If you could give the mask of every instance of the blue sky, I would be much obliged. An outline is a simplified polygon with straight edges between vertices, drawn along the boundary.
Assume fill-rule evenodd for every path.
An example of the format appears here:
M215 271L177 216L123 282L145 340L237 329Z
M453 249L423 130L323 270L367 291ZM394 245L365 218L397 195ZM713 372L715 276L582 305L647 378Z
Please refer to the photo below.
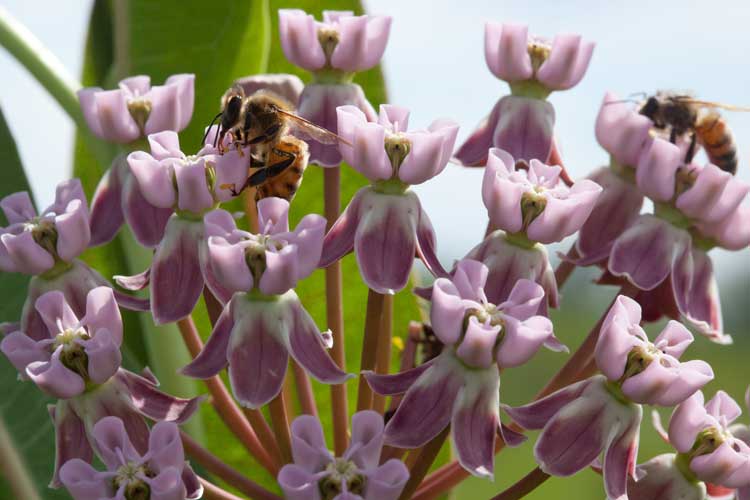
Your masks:
M690 89L704 99L750 106L750 1L631 1L627 2L601 1L532 2L527 1L373 0L366 3L371 14L392 14L394 21L384 63L392 102L412 109L411 126L422 127L439 117L450 117L461 123L460 142L500 97L508 91L504 83L495 79L486 68L483 55L483 27L486 20L527 23L532 33L549 36L559 32L576 32L598 43L588 72L577 88L550 96L558 114L556 130L568 170L577 177L608 161L605 152L597 145L593 133L594 121L603 93L610 89L623 95L657 89ZM69 119L39 85L5 52L0 51L2 74L0 102L16 138L38 200L44 205L53 198L55 184L68 175L71 167L73 128ZM437 229L441 257L445 264L463 255L482 236L487 219L479 194L481 172L450 165L441 176L416 188ZM74 0L4 0L5 7L30 28L75 75L79 75L90 1ZM739 143L740 177L750 183L750 113L735 113L728 116ZM740 266L748 267L750 250L737 253L714 251L719 275L726 277ZM570 241L554 248L566 249Z

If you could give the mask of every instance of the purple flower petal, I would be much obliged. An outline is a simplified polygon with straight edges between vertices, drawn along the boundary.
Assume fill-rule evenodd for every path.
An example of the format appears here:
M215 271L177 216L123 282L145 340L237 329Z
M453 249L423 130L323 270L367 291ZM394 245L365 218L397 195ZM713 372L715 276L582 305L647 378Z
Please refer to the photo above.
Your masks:
M306 278L316 269L322 253L326 224L325 218L316 214L308 214L302 218L295 228L294 232L284 236L290 243L294 243L298 249L298 258L296 279L299 280Z
M208 340L201 351L195 359L181 370L182 374L190 377L206 379L218 374L227 364L227 357L230 335L234 327L233 302L229 302L224 308L215 325ZM241 296L238 300L245 300Z
M279 9L279 31L282 50L289 61L309 71L315 71L321 69L325 64L326 58L321 45L318 39L316 23L313 17L298 9Z
M501 405L504 411L517 423L523 428L531 430L542 429L561 409L581 396L591 383L591 379L588 379L572 384L538 400L519 407L512 407L505 405Z
M642 215L635 223L616 240L611 252L608 265L609 271L616 276L624 276L639 288L643 290L652 290L669 276L673 263L680 255L689 250L691 243L690 235L686 231L676 228L667 222L650 215Z
M183 500L186 496L186 490L182 481L181 468L169 467L164 469L156 476L152 478L147 478L146 483L148 484L150 493L149 500Z
M149 464L155 466L156 470L162 470L171 466L180 470L184 463L184 452L179 430L178 426L171 422L158 422L152 427L149 439Z
M499 406L499 388L500 382L498 370L494 368L477 380L473 380L462 388L453 409L451 425L454 446L461 466L475 476L488 478L492 480L494 476L494 445L499 422L498 410Z
M370 371L361 372L374 392L383 395L397 395L406 392L427 369L431 367L434 362L434 359L415 367L395 374L383 375Z
M443 277L448 275L439 260L437 254L437 247L435 233L431 222L427 214L424 210L420 203L420 214L418 222L416 235L417 241L417 254L429 271L436 277Z
M125 96L122 90L114 90L104 91L100 88L93 87L81 89L77 93L85 119L89 127L94 134L104 140L121 144L132 142L141 136L141 132L129 112Z
M712 164L708 164L704 167L699 169L694 184L688 189L677 197L675 205L683 214L706 223L719 223L729 217L745 198L750 190L750 186L737 180L731 173L724 171Z
M32 233L27 230L17 235L9 234L1 234L0 239L13 266L13 271L31 275L36 275L41 274L50 269L54 266L54 259L51 255L35 242Z
M367 195L367 191L361 189L354 196L344 211L325 236L322 251L321 259L318 265L320 267L327 267L347 254L352 251L360 217L360 208L362 201Z
M293 323L288 325L289 333L288 348L291 355L307 372L319 381L330 384L337 384L342 383L353 376L341 370L331 357L327 354L321 334L313 319L304 308L295 295L288 305Z
M299 258L298 256L299 248L295 245L288 245L275 252L267 249L265 255L266 267L258 285L261 292L267 295L279 295L284 293L294 287L297 281L298 269L297 267Z
M138 243L148 248L153 248L157 246L163 237L167 223L173 211L171 207L163 208L155 206L148 202L142 193L136 179L128 172L124 183L122 204L123 214L128 225L132 230Z
M125 156L121 155L113 160L112 164L99 181L91 201L90 224L91 237L90 246L98 246L109 242L114 238L124 221L122 208L123 176L129 174Z
M667 202L671 200L675 193L675 178L677 170L682 166L682 153L679 147L664 139L655 138L641 155L636 170L636 177L637 185L643 193L654 201Z
M680 363L675 366L666 366L659 360L653 360L644 371L625 380L622 386L623 393L634 402L670 407L681 403L713 379L714 375L709 364L699 360L694 360Z
M202 222L185 221L174 215L168 223L163 240L156 249L151 269L151 307L156 325L176 321L190 314L201 295L204 283L200 268L199 253L199 246L202 238L203 228Z
M617 499L625 499L628 495L628 476L635 478L635 471L639 441L639 435L641 419L637 418L632 420L629 427L623 430L620 435L611 441L607 448L603 464L603 473L605 490L608 498Z
M492 145L506 151L518 161L523 160L528 162L533 159L545 162L549 159L552 148L553 130L555 119L554 109L549 102L537 99L510 95L501 98L498 104L498 122L493 134Z
M27 191L21 191L6 196L0 200L0 207L5 215L9 225L26 222L36 217L37 214L30 196Z
M113 333L105 329L99 329L91 340L82 342L88 359L88 375L91 381L97 384L101 384L107 381L116 373L120 366L122 361L118 340Z
M691 254L691 266L684 267L675 265L672 272L672 289L675 302L680 313L702 333L718 343L731 343L731 337L723 333L722 317L720 299L712 262L707 253L693 246Z
M383 55L387 44L392 19L388 16L348 16L337 19L340 40L333 52L331 58L332 67L346 71L363 71L371 68L379 62Z
M206 168L209 163L215 163L213 156L204 156L185 164L176 164L173 166L175 179L178 193L178 209L196 213L200 213L213 207L214 201L212 194L208 187L206 177Z
M359 210L361 215L355 237L355 251L361 275L366 284L373 290L379 293L391 293L402 290L408 283L416 251L416 230L421 208L417 197L412 191L402 195L382 195L368 188L362 188L366 190L361 200Z
M459 376L461 369L456 366L457 361L447 357L453 355L444 353L435 362L430 370L426 372L408 389L397 410L386 426L385 433L385 443L392 446L403 448L416 448L422 446L436 436L449 424L456 396L464 383L463 379Z
M464 362L470 366L478 368L489 368L494 362L494 349L498 335L502 327L499 325L488 325L479 322L476 316L470 316L463 332L463 337L455 352L456 355Z
M606 92L596 122L596 138L600 145L611 154L616 161L623 167L633 167L637 166L640 154L650 141L649 131L652 125L651 120L639 113L632 105L611 92Z
M140 413L152 420L174 422L181 424L188 420L198 408L203 399L202 397L187 399L175 397L158 390L156 385L150 380L121 368L116 375L115 380L132 407Z
M147 287L150 282L150 266L140 273L130 276L115 275L113 278L116 284L122 288L132 291L138 291Z
M625 372L628 354L634 347L642 343L643 339L638 336L646 337L639 325L641 318L641 309L639 304L628 296L620 295L616 299L606 316L600 329L599 339L596 345L595 352L596 364L605 376L612 380L619 380Z
M247 302L235 315L236 322L231 334L228 350L229 375L234 395L244 407L259 408L278 395L281 390L288 363L288 355L287 348L277 336L279 331L290 327L292 320L288 311L282 311L275 307L268 309L268 304Z
M47 346L41 345L25 334L20 331L15 331L3 337L0 343L0 349L3 353L18 371L20 375L25 377L25 372L26 366L33 362L39 362L48 360L50 356Z
M84 424L66 401L60 401L55 405L48 406L55 430L55 461L54 474L50 484L51 487L59 487L61 483L61 469L63 465L75 459L80 459L85 463L91 463L93 456L93 451L89 442Z
M260 90L270 91L282 97L295 106L299 115L307 119L311 117L302 114L302 101L301 96L306 88L304 82L297 76L293 74L280 73L278 74L261 74L253 75L237 79L234 83L242 87L245 95L249 96ZM332 111L335 111L335 106ZM324 127L330 129L330 127Z
M501 105L499 100L491 110L490 114L481 121L472 133L458 149L455 153L453 161L457 163L468 167L479 166L483 166L487 163L488 151L493 145L493 137L498 122Z
M447 278L439 278L434 283L431 296L432 306L430 312L431 323L433 327L435 334L444 344L451 345L457 343L462 333L466 308L457 288L451 280ZM457 274L461 271L458 269Z
M245 253L245 248L240 245L232 244L222 237L210 236L206 244L207 250L208 268L210 268L211 274L216 280L219 285L230 293L238 291L247 291L253 288L253 277L247 264Z
M129 166L132 174L138 183L139 189L146 201L152 205L162 208L171 208L177 201L171 169L168 166L167 162L162 163L148 153L141 151L136 151L128 155L127 160Z
M320 500L320 490L318 484L320 477L323 473L314 474L306 469L295 464L288 464L282 467L278 475L277 480L284 494L284 497L289 500Z
M537 79L548 88L555 90L566 90L578 84L583 77L588 67L594 48L595 43L582 40L580 35L562 34L554 37L549 57L541 66L537 73Z
M86 302L86 315L81 321L94 336L99 329L106 329L112 336L114 342L118 347L122 342L122 318L113 293L112 289L106 286L102 286L93 289L88 292Z
M535 316L523 321L518 321L509 314L506 316L505 335L496 353L496 359L499 365L506 368L524 365L544 345L553 337L553 331L552 322L544 316Z

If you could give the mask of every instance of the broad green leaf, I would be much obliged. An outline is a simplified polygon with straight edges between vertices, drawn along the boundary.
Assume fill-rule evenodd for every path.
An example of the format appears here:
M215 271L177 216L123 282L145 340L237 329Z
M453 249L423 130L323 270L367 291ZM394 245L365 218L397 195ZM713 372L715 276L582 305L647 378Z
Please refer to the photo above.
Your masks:
M0 420L6 428L11 439L9 443L1 442L0 446L9 450L13 447L18 452L33 483L38 489L39 497L52 500L68 498L66 493L47 489L47 485L51 477L54 464L54 436L52 424L46 409L46 404L54 402L42 394L31 382L22 382L17 379L17 371L4 356L0 355L0 393L2 397L0 404ZM15 143L0 110L0 187L0 198L17 191L30 190ZM3 299L0 303L0 321L18 322L25 299L29 276L14 273L2 273L0 289ZM8 482L8 478L3 478L0 470L0 498L13 498ZM0 225L6 225L4 217Z

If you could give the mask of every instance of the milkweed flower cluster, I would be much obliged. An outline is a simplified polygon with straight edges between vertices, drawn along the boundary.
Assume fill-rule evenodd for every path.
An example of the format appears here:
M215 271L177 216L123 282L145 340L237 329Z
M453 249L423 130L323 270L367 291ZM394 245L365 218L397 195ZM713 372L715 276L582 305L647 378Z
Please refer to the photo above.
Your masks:
M590 468L601 472L607 499L672 500L727 496L750 500L750 426L737 422L741 407L721 389L706 404L702 391L716 376L708 363L685 355L694 338L688 326L721 345L732 341L724 329L710 249L745 250L750 246L750 187L718 166L694 162L695 142L610 91L604 97L593 132L611 160L582 180L569 178L554 135L555 111L547 96L577 86L588 68L595 45L578 35L557 35L550 41L530 35L525 25L486 24L484 58L491 73L511 88L461 146L456 147L459 124L440 117L423 129L409 129L410 110L390 103L373 107L354 75L375 68L385 53L392 18L324 10L321 22L302 10L283 9L278 12L279 44L288 61L311 74L308 83L290 74L253 75L225 83L241 86L246 98L262 91L280 96L302 118L337 135L337 143L320 143L273 106L264 118L276 120L247 144L235 141L257 116L243 107L234 125L208 126L198 151L186 151L178 135L190 123L195 103L195 75L182 73L153 88L147 75L125 78L116 90L82 89L78 94L85 122L97 138L118 145L120 153L99 182L89 207L79 179L59 183L54 204L37 213L29 193L13 193L0 200L8 224L0 229L0 271L31 275L23 309L0 326L0 349L24 382L56 401L49 409L57 438L51 487L64 486L76 500L196 500L205 493L230 499L209 473L250 496L271 499L277 495L251 480L256 470L237 472L179 427L197 411L204 397L178 398L159 389L157 379L145 365L139 375L123 367L125 332L120 307L132 309L156 324L176 323L192 356L179 375L204 381L218 415L288 499L379 499L435 498L469 474L489 480L506 472L494 459L503 446L525 446L526 430L539 430L532 452L539 469L509 489L512 496L550 475L569 476ZM543 346L565 359L572 334L551 320L550 309L560 307L560 290L575 266L598 266L598 284L623 287L591 332L537 397L510 406L499 385L517 380L514 369L532 362ZM438 177L450 162L484 168L480 195L490 221L484 237L447 271L438 257L436 232L413 187ZM237 191L259 168L269 184L303 172L309 162L325 168L326 219L290 199L268 197L262 189L244 201L244 214L232 212ZM112 242L124 223L152 259L139 275L104 277L84 262L89 248ZM640 433L645 407L674 408L665 439L675 450L638 463ZM413 293L424 323L411 323L396 374L390 372L392 345L400 346L389 295ZM335 318L365 319L357 402L349 430L346 391L356 373L347 363L343 344L358 333ZM344 314L356 292L342 288L336 265L353 252L369 302ZM333 450L329 450L311 379L332 386ZM335 181L350 168L366 179L339 215ZM326 312L334 335L310 307L323 294L308 293L318 269L326 267ZM456 459L425 478L448 435ZM577 238L556 271L547 246ZM295 171L264 170L270 154L293 160ZM212 330L201 336L192 317L205 304ZM651 341L644 326L665 316L670 319ZM294 155L274 141L281 129L296 146ZM418 287L409 291L417 259L425 266ZM288 396L295 389L302 416ZM200 479L185 458L200 464Z

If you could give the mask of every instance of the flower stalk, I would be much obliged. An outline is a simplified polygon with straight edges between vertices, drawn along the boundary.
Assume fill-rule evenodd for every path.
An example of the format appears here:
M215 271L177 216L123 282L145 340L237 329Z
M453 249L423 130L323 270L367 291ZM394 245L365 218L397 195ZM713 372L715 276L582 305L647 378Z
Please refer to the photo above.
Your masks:
M419 450L411 450L410 455L414 454L416 458L413 465L410 469L410 477L401 495L400 500L406 500L410 499L422 481L429 470L450 433L450 426L447 426L444 430L423 447Z
M360 372L369 371L375 368L379 343L379 339L383 325L383 312L386 299L384 295L370 289L368 293L368 297L364 335L362 351ZM373 404L373 393L363 374L360 374L357 403L357 411L371 409Z
M273 430L280 448L283 464L292 463L291 442L291 438L289 424L290 424L287 409L287 404L284 397L284 391L272 399L268 405Z
M492 498L492 500L516 500L522 498L545 482L550 476L544 472L538 467L536 467L524 477L502 492Z
M390 368L391 360L393 332L393 302L394 296L387 294L384 298L381 331L378 336L378 342L376 358L375 373L388 374ZM373 409L382 415L385 410L385 396L375 393L373 396Z

